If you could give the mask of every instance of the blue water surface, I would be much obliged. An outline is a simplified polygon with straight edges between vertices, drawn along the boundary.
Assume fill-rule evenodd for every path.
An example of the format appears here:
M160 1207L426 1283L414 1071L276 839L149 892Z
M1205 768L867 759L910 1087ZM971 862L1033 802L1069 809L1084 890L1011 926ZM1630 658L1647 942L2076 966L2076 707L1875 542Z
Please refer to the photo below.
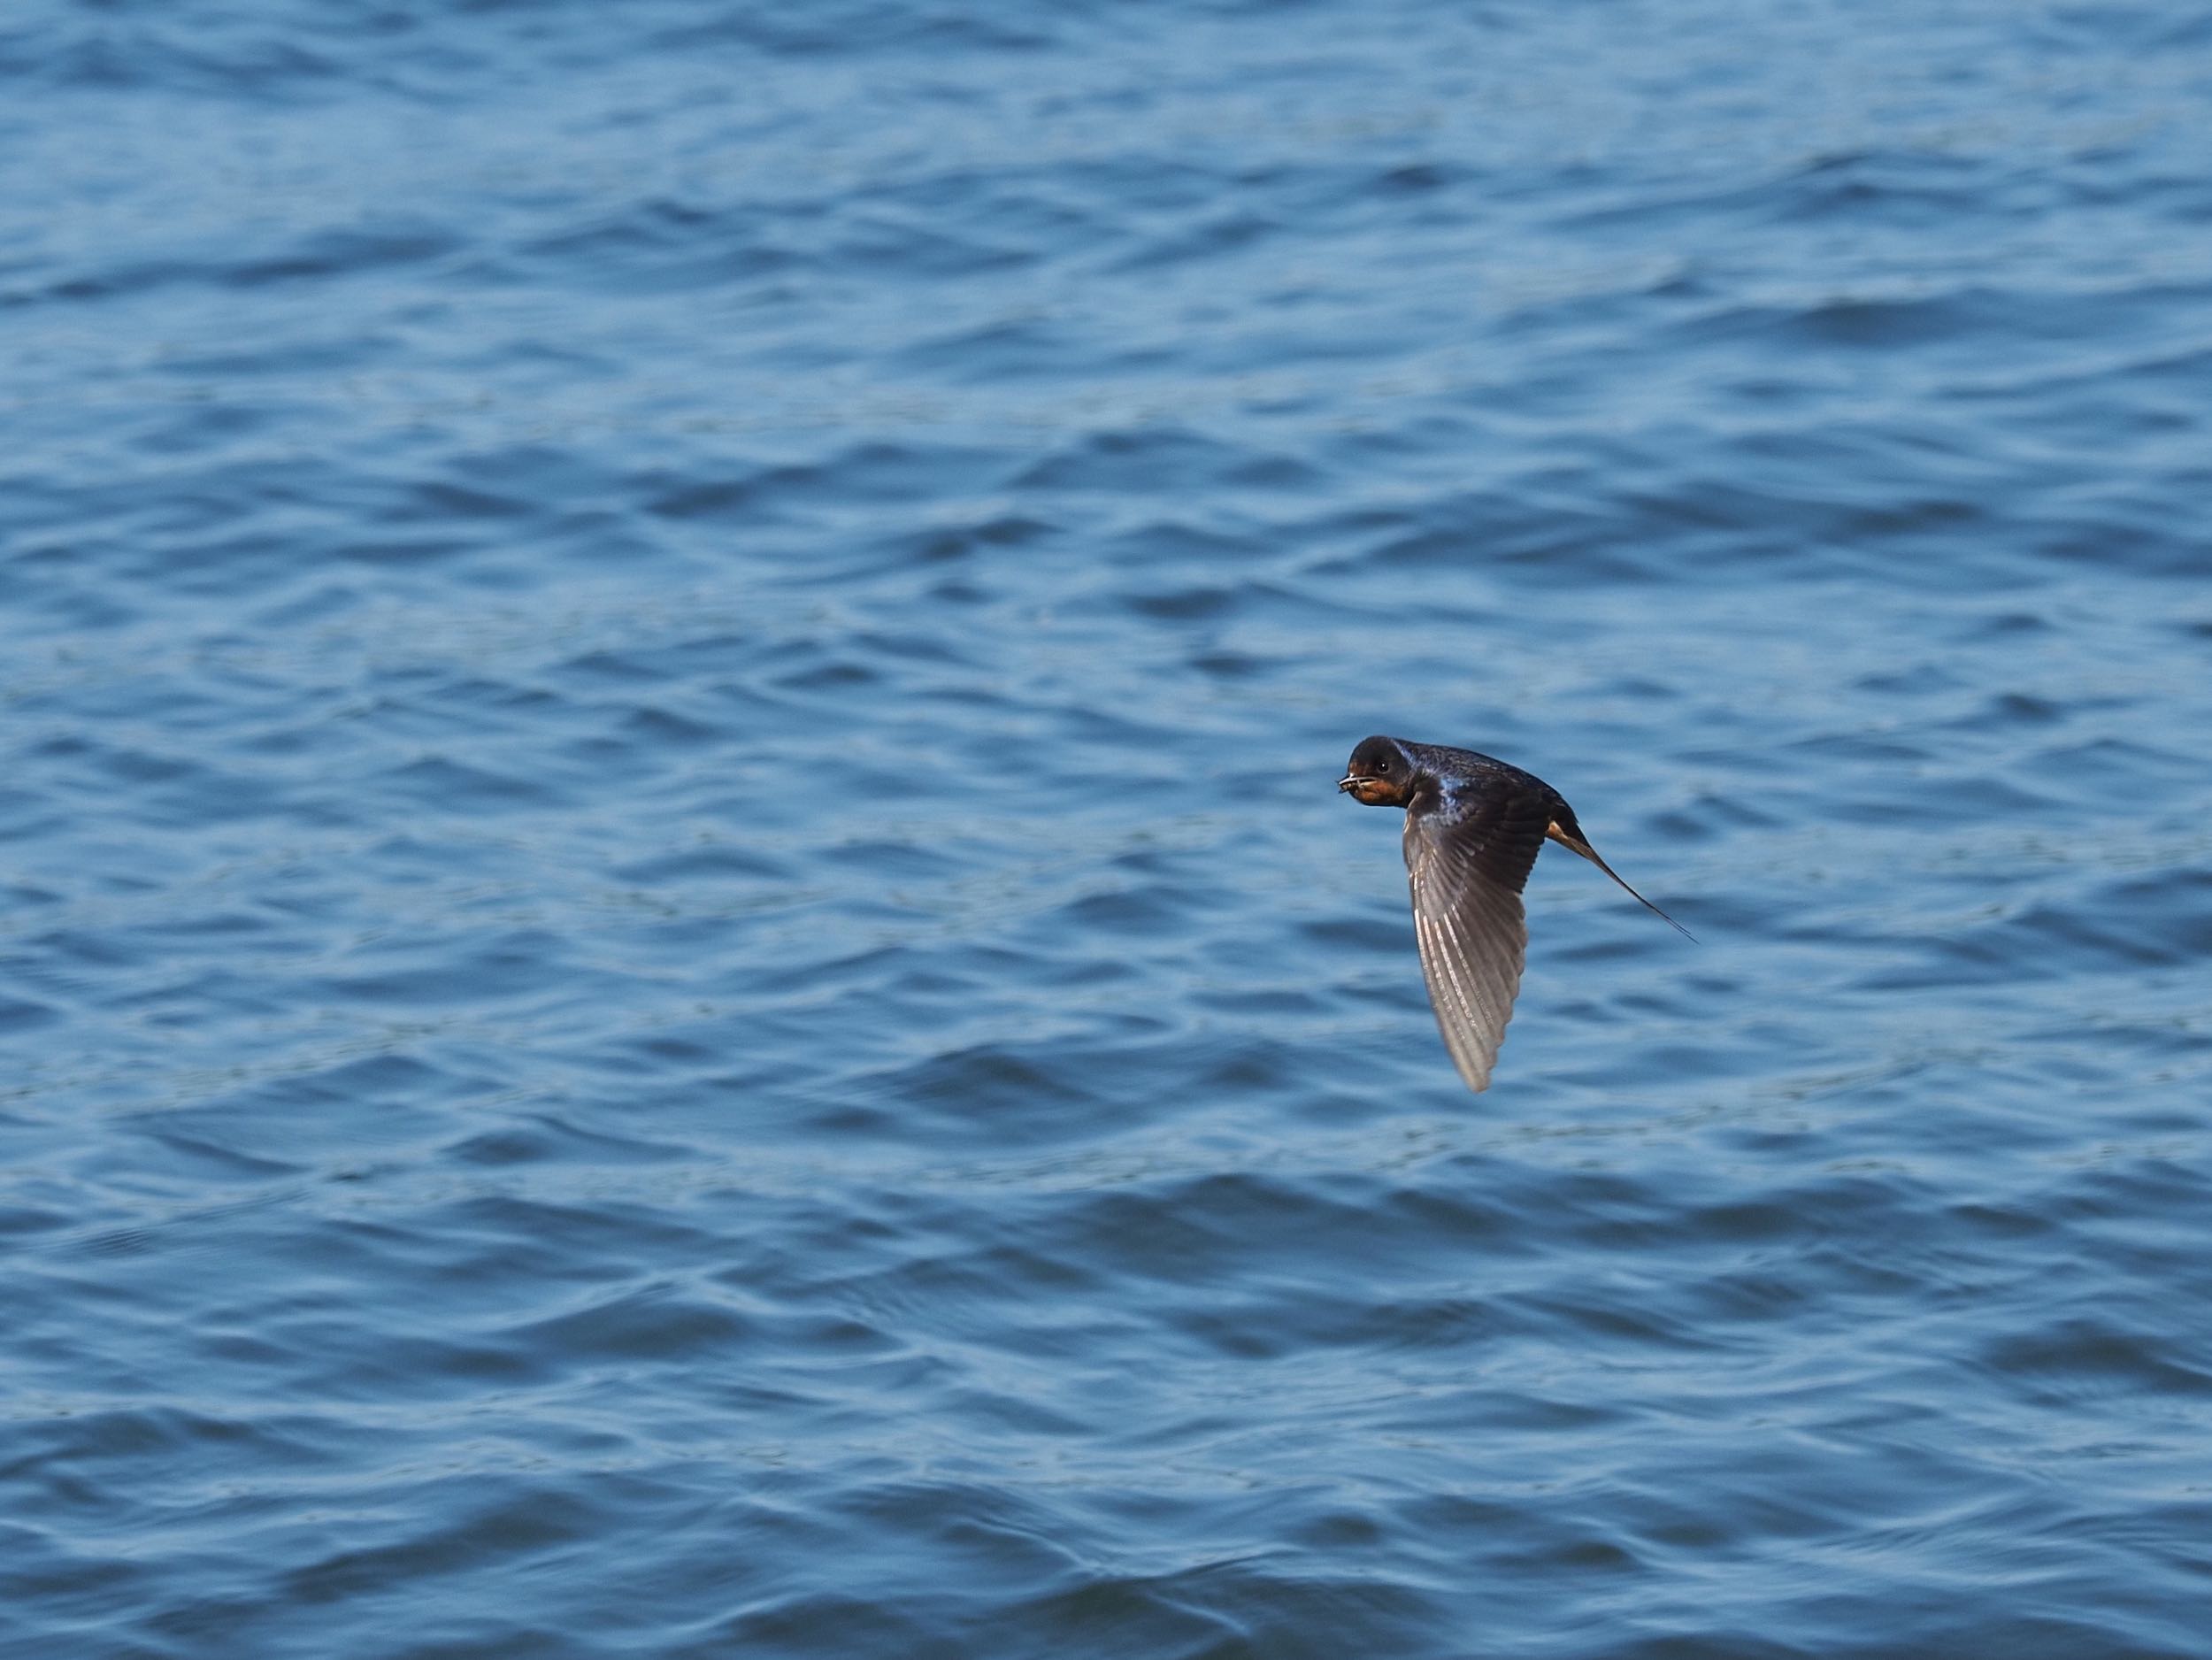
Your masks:
M0 1652L68 1660L1154 1657L1163 1660L2200 1660L2212 1648L2212 12L2171 4L1088 4L22 0L0 17ZM1426 1011L1392 815L1333 793L1343 757L1373 730L1498 752L1557 785L1613 864L1700 934L1693 946L1555 850L1531 881L1531 968L1492 1091L1461 1089Z

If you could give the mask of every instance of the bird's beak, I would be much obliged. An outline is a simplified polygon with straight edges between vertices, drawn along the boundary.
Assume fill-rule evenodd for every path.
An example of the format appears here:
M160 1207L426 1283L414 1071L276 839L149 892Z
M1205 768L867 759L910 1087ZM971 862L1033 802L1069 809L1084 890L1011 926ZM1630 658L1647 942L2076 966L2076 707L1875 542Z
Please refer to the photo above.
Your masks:
M1338 788L1340 794L1352 791L1358 783L1364 781L1360 775L1348 774L1339 781Z

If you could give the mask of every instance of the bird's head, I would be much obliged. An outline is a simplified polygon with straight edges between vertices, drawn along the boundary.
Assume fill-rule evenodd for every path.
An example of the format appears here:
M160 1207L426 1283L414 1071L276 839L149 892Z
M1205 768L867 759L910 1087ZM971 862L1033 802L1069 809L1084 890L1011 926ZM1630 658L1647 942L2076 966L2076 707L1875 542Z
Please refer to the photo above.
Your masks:
M1354 749L1338 788L1366 805L1406 806L1409 802L1416 788L1417 770L1410 756L1398 741L1380 735L1367 738Z

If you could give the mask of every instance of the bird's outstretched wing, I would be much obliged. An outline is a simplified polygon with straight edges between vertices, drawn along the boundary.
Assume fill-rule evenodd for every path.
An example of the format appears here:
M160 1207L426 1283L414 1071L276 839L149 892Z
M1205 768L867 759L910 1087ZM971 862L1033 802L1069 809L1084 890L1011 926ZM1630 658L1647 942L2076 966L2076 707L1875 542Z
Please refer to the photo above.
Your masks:
M1490 779L1476 789L1408 814L1404 839L1417 943L1432 1007L1448 1050L1464 1081L1473 1092L1486 1088L1522 976L1527 935L1521 893L1552 819L1551 799L1503 779Z

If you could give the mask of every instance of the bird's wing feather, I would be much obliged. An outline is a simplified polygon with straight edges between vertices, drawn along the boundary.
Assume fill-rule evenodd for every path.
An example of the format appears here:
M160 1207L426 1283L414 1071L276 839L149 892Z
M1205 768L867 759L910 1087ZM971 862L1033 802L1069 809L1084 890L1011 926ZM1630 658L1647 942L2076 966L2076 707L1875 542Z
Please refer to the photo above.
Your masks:
M1479 1092L1486 1087L1522 975L1527 934L1520 894L1552 818L1545 799L1498 780L1480 790L1408 815L1404 842L1417 942L1431 1000L1448 1050L1468 1087Z

